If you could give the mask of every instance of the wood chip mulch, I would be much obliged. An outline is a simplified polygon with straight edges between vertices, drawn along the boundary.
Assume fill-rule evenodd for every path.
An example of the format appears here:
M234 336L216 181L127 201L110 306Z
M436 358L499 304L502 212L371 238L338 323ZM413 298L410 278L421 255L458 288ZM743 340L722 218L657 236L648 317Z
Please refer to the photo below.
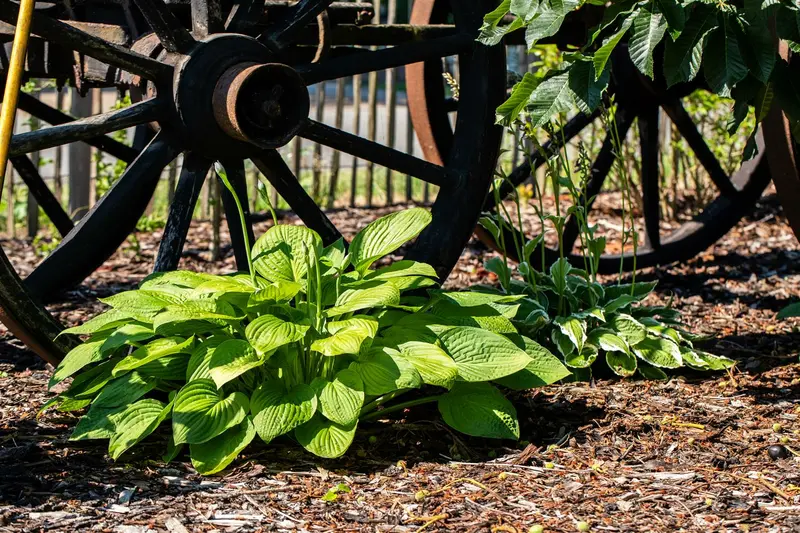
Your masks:
M766 197L757 210L716 245L690 263L643 271L637 278L661 280L653 301L673 300L694 330L716 336L704 348L739 360L733 372L710 375L686 373L664 382L622 381L600 378L591 383L554 385L515 397L522 428L523 443L469 438L446 429L434 408L412 410L399 422L364 424L351 450L339 461L320 461L286 439L268 446L254 445L223 475L206 478L197 475L185 455L167 466L157 459L165 449L161 433L115 463L107 458L103 443L67 441L76 418L55 412L36 419L36 412L49 396L46 387L51 370L6 333L0 345L0 531L112 531L116 532L185 531L526 532L537 523L549 531L578 531L579 522L587 522L592 531L800 531L800 337L795 320L777 321L775 312L800 296L800 249L773 197ZM139 234L139 252L127 245L86 283L49 306L66 324L78 323L102 309L95 298L134 286L149 269L161 236ZM209 271L232 269L232 258L213 264L207 257L209 226L200 224L191 231L184 267ZM492 278L480 265L486 250L473 242L448 285L458 287ZM2 245L22 271L39 261L27 242L10 240ZM350 234L377 214L346 209L331 215ZM786 458L771 460L766 448L780 444L785 446ZM334 501L322 500L328 490L341 488Z

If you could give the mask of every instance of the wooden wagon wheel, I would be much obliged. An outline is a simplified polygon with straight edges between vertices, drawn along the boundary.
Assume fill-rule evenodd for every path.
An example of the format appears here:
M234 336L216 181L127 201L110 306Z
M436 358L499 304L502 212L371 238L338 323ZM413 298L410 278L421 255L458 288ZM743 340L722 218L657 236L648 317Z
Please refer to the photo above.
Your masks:
M244 161L250 159L306 224L317 231L328 244L342 236L300 184L276 149L298 136L436 185L441 189L433 208L433 221L407 253L409 257L433 264L443 279L450 272L472 232L486 194L498 154L502 131L493 125L494 108L503 100L505 88L504 49L479 45L474 40L489 3L475 0L453 0L453 24L431 28L398 25L333 27L326 56L314 63L319 35L313 24L322 11L334 8L332 0L303 0L282 6L279 14L266 18L262 1L237 2L230 13L223 13L221 0L191 0L189 17L161 0L134 0L137 12L157 37L159 45L148 54L109 41L48 13L36 12L31 31L48 42L103 62L116 79L146 80L145 93L151 96L128 108L68 122L13 137L13 156L82 140L108 145L106 134L136 125L156 123L159 131L103 198L70 230L57 248L23 282L5 256L0 253L0 304L3 322L32 349L51 362L57 361L67 346L53 339L61 326L40 304L41 299L84 279L114 252L134 228L155 189L163 168L183 152L184 162L155 265L156 271L176 269L201 186L214 160L222 161L239 196L245 198ZM463 62L461 99L472 110L459 116L447 165L437 165L307 118L309 107L308 85L458 54ZM233 246L239 268L246 268L244 240L232 198L224 198ZM18 6L6 1L0 5L0 22L15 24ZM353 46L391 46L374 51ZM38 174L32 180L46 189ZM59 219L57 210L47 214Z
M763 142L759 137L759 154L730 175L708 146L681 100L702 87L698 84L686 84L668 89L661 80L652 81L642 76L631 63L626 49L620 45L612 57L612 79L609 91L614 95L617 106L616 127L622 140L634 124L638 123L638 139L627 140L638 144L637 151L642 167L642 198L645 244L639 247L635 262L632 250L606 254L600 260L599 271L606 273L619 272L621 262L624 270L690 260L725 235L755 204L771 179ZM667 115L717 188L716 198L678 228L663 232L660 223L659 108ZM431 162L445 161L451 148L452 136L448 114L456 112L463 106L445 98L442 62L431 61L423 64L407 67L411 116L426 158ZM610 132L606 129L604 142L591 167L591 177L587 190L589 198L599 193L611 171L614 160L614 148ZM434 24L447 20L450 6L440 0L427 0L416 4L411 18L414 24ZM562 132L557 132L553 137L568 142L590 126L596 117L579 114L565 124ZM545 157L537 155L531 161L516 168L510 174L511 181L519 185L531 177L531 172L545 163ZM579 234L577 221L573 218L567 223L564 239L564 249L572 251ZM476 228L476 234L491 247L498 248L492 236L481 228ZM545 248L547 259L552 262L559 256L554 248ZM570 258L576 265L583 265L582 256L572 254ZM559 149L561 144L556 142L547 146L547 151ZM487 198L486 210L493 208L494 199Z

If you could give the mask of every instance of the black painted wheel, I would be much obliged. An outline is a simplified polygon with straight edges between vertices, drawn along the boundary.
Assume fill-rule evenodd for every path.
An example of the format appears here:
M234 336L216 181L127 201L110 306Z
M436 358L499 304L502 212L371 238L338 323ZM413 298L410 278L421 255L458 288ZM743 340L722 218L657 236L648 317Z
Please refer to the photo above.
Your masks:
M72 229L64 223L65 236L61 243L22 283L7 260L0 261L0 285L15 290L0 290L0 302L8 328L46 359L56 360L62 347L51 341L59 326L38 302L80 282L104 262L131 233L154 192L163 168L182 153L184 162L154 268L157 272L177 268L200 189L214 160L222 161L240 198L246 198L244 160L250 159L303 221L329 243L342 236L300 184L277 151L296 135L438 186L440 191L432 209L433 221L410 249L409 257L431 263L444 279L454 266L476 223L498 156L501 131L493 125L494 111L505 93L504 49L483 47L474 40L489 1L453 0L453 24L431 28L397 25L366 28L352 24L337 25L323 43L330 49L318 61L319 31L313 24L326 10L351 9L348 4L333 4L331 0L301 0L267 16L260 1L239 2L228 12L222 0L192 0L190 7L158 0L135 0L134 20L144 20L152 31L126 46L104 39L102 28L60 20L58 11L35 12L32 31L52 47L71 49L103 63L92 68L105 73L105 79L135 87L148 97L128 108L15 136L11 143L14 156L86 139L112 153L125 147L109 144L109 133L134 126L152 124L158 131L146 147L133 159L123 175ZM471 109L457 118L448 164L436 165L308 118L308 85L458 54L462 61L461 101ZM238 266L246 269L246 251L234 201L222 194ZM18 7L7 2L0 5L0 21L15 24ZM60 207L46 212L55 221L61 218ZM392 45L375 51L355 46Z
M616 104L616 125L624 152L641 164L637 206L639 241L635 262L631 244L623 250L611 250L601 258L599 270L606 273L628 270L689 260L702 252L721 238L754 207L771 178L763 143L759 137L759 155L734 169L715 155L698 128L694 116L686 110L694 92L705 90L700 84L687 84L667 89L663 80L652 81L642 76L630 62L626 48L619 45L611 60L612 77L609 91ZM440 60L408 67L411 114L426 158L431 161L445 161L451 149L452 135L449 116L465 108L462 103L446 98L446 84L442 81L443 69ZM677 224L661 220L661 200L664 193L660 160L663 125L671 124L702 170L703 177L715 188L709 198L694 202L675 217ZM537 154L509 172L510 181L518 185L530 180L533 173L546 163L547 156L600 123L597 113L592 116L577 114L552 136L557 140L544 146L544 154ZM586 197L613 195L609 179L615 159L610 126L600 127L601 146L594 154ZM437 24L450 17L449 4L441 0L428 0L416 3L412 19L418 24ZM567 222L563 246L576 266L583 266L583 257L575 252L579 235L577 220L573 218ZM489 246L497 249L497 244L486 230L477 227L476 234ZM546 261L552 263L558 256L555 242L545 248ZM609 213L592 212L590 204L589 222L604 221ZM495 203L491 194L486 201L485 210L493 210ZM541 229L528 227L528 236L533 236ZM595 204L608 206L608 202L595 200ZM528 226L533 218L523 216ZM660 120L662 114L668 117L668 122ZM506 250L514 258L515 250Z

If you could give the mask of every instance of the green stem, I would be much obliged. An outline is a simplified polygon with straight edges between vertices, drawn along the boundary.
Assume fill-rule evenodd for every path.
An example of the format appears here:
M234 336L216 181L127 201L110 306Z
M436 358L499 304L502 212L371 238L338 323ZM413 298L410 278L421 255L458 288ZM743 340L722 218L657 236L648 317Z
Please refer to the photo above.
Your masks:
M416 406L437 401L441 398L441 395L436 395L409 401L390 406L380 411L376 411L360 417L360 421L364 422L365 421L374 420L382 417L390 413Z
M225 170L221 163L217 162L215 166L216 171L225 186L232 196L235 202L239 216L243 238L244 239L248 262L248 266L253 286L256 286L255 272L251 255L251 249L243 207L233 187L228 178Z

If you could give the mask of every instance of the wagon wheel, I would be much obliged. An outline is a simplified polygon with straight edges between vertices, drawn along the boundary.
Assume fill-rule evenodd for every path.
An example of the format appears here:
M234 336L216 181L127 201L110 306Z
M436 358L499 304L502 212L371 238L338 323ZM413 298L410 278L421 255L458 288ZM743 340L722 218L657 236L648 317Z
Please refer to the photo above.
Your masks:
M332 4L332 0L303 0L283 7L282 13L261 24L264 14L258 1L238 3L230 14L222 13L220 0L192 0L190 32L163 0L134 0L137 8L157 37L160 45L151 56L111 43L45 13L35 12L31 31L50 42L102 61L131 79L145 79L148 98L128 108L15 136L11 142L14 156L80 140L106 140L106 134L140 124L156 123L159 131L102 199L67 233L58 248L23 282L4 255L0 255L0 303L3 322L34 351L51 362L57 361L67 345L53 340L61 325L40 305L40 299L81 281L110 256L133 229L151 197L163 168L183 152L184 162L155 265L157 272L177 267L200 188L214 160L222 161L240 197L245 198L244 161L250 159L306 224L320 234L326 244L336 241L341 234L298 182L276 149L298 136L437 185L441 189L432 210L433 221L407 253L410 258L431 263L443 279L454 266L476 223L495 165L502 131L493 125L494 108L503 100L505 80L504 50L477 45L475 37L488 3L471 0L453 0L454 23L445 27L421 28L397 25L333 32L327 57L312 63L318 40L314 21ZM459 55L463 65L461 99L472 111L459 115L448 165L437 165L309 119L308 85L453 55ZM238 266L246 269L245 245L232 198L223 198ZM6 1L0 7L0 20L14 25L18 7ZM375 51L352 46L394 45Z
M639 246L635 261L631 248L606 254L600 259L599 270L604 273L618 272L621 265L626 270L688 260L700 253L726 234L754 205L770 181L770 174L761 139L759 154L729 175L706 143L682 101L700 86L687 84L667 89L662 80L651 81L640 75L628 58L627 50L620 46L612 57L612 78L610 90L617 104L616 125L621 140L636 122L638 126L638 139L629 134L626 143L635 143L635 150L641 162L641 197L644 244ZM663 229L660 218L661 175L659 166L660 134L659 108L667 115L716 188L715 198L676 228ZM442 62L431 61L424 64L407 67L411 117L426 158L433 162L445 161L451 148L452 136L448 114L456 112L463 106L445 97ZM601 192L614 164L614 147L610 131L606 129L603 143L593 162L587 191L589 199ZM557 141L545 146L545 153L552 153L571 140L587 129L597 117L578 114L553 136ZM450 10L444 1L428 0L416 4L411 19L415 24L433 24L447 20ZM517 185L530 178L532 171L545 164L547 158L540 154L510 172L510 180ZM575 218L568 221L564 236L564 249L571 252L580 234ZM498 246L487 231L477 227L476 232L480 239L493 248ZM554 245L545 249L547 262L555 261L558 255ZM570 260L577 265L583 265L582 256L570 253ZM494 200L489 196L485 206L488 211L494 207ZM508 250L513 259L516 251ZM594 215L589 211L590 222Z

